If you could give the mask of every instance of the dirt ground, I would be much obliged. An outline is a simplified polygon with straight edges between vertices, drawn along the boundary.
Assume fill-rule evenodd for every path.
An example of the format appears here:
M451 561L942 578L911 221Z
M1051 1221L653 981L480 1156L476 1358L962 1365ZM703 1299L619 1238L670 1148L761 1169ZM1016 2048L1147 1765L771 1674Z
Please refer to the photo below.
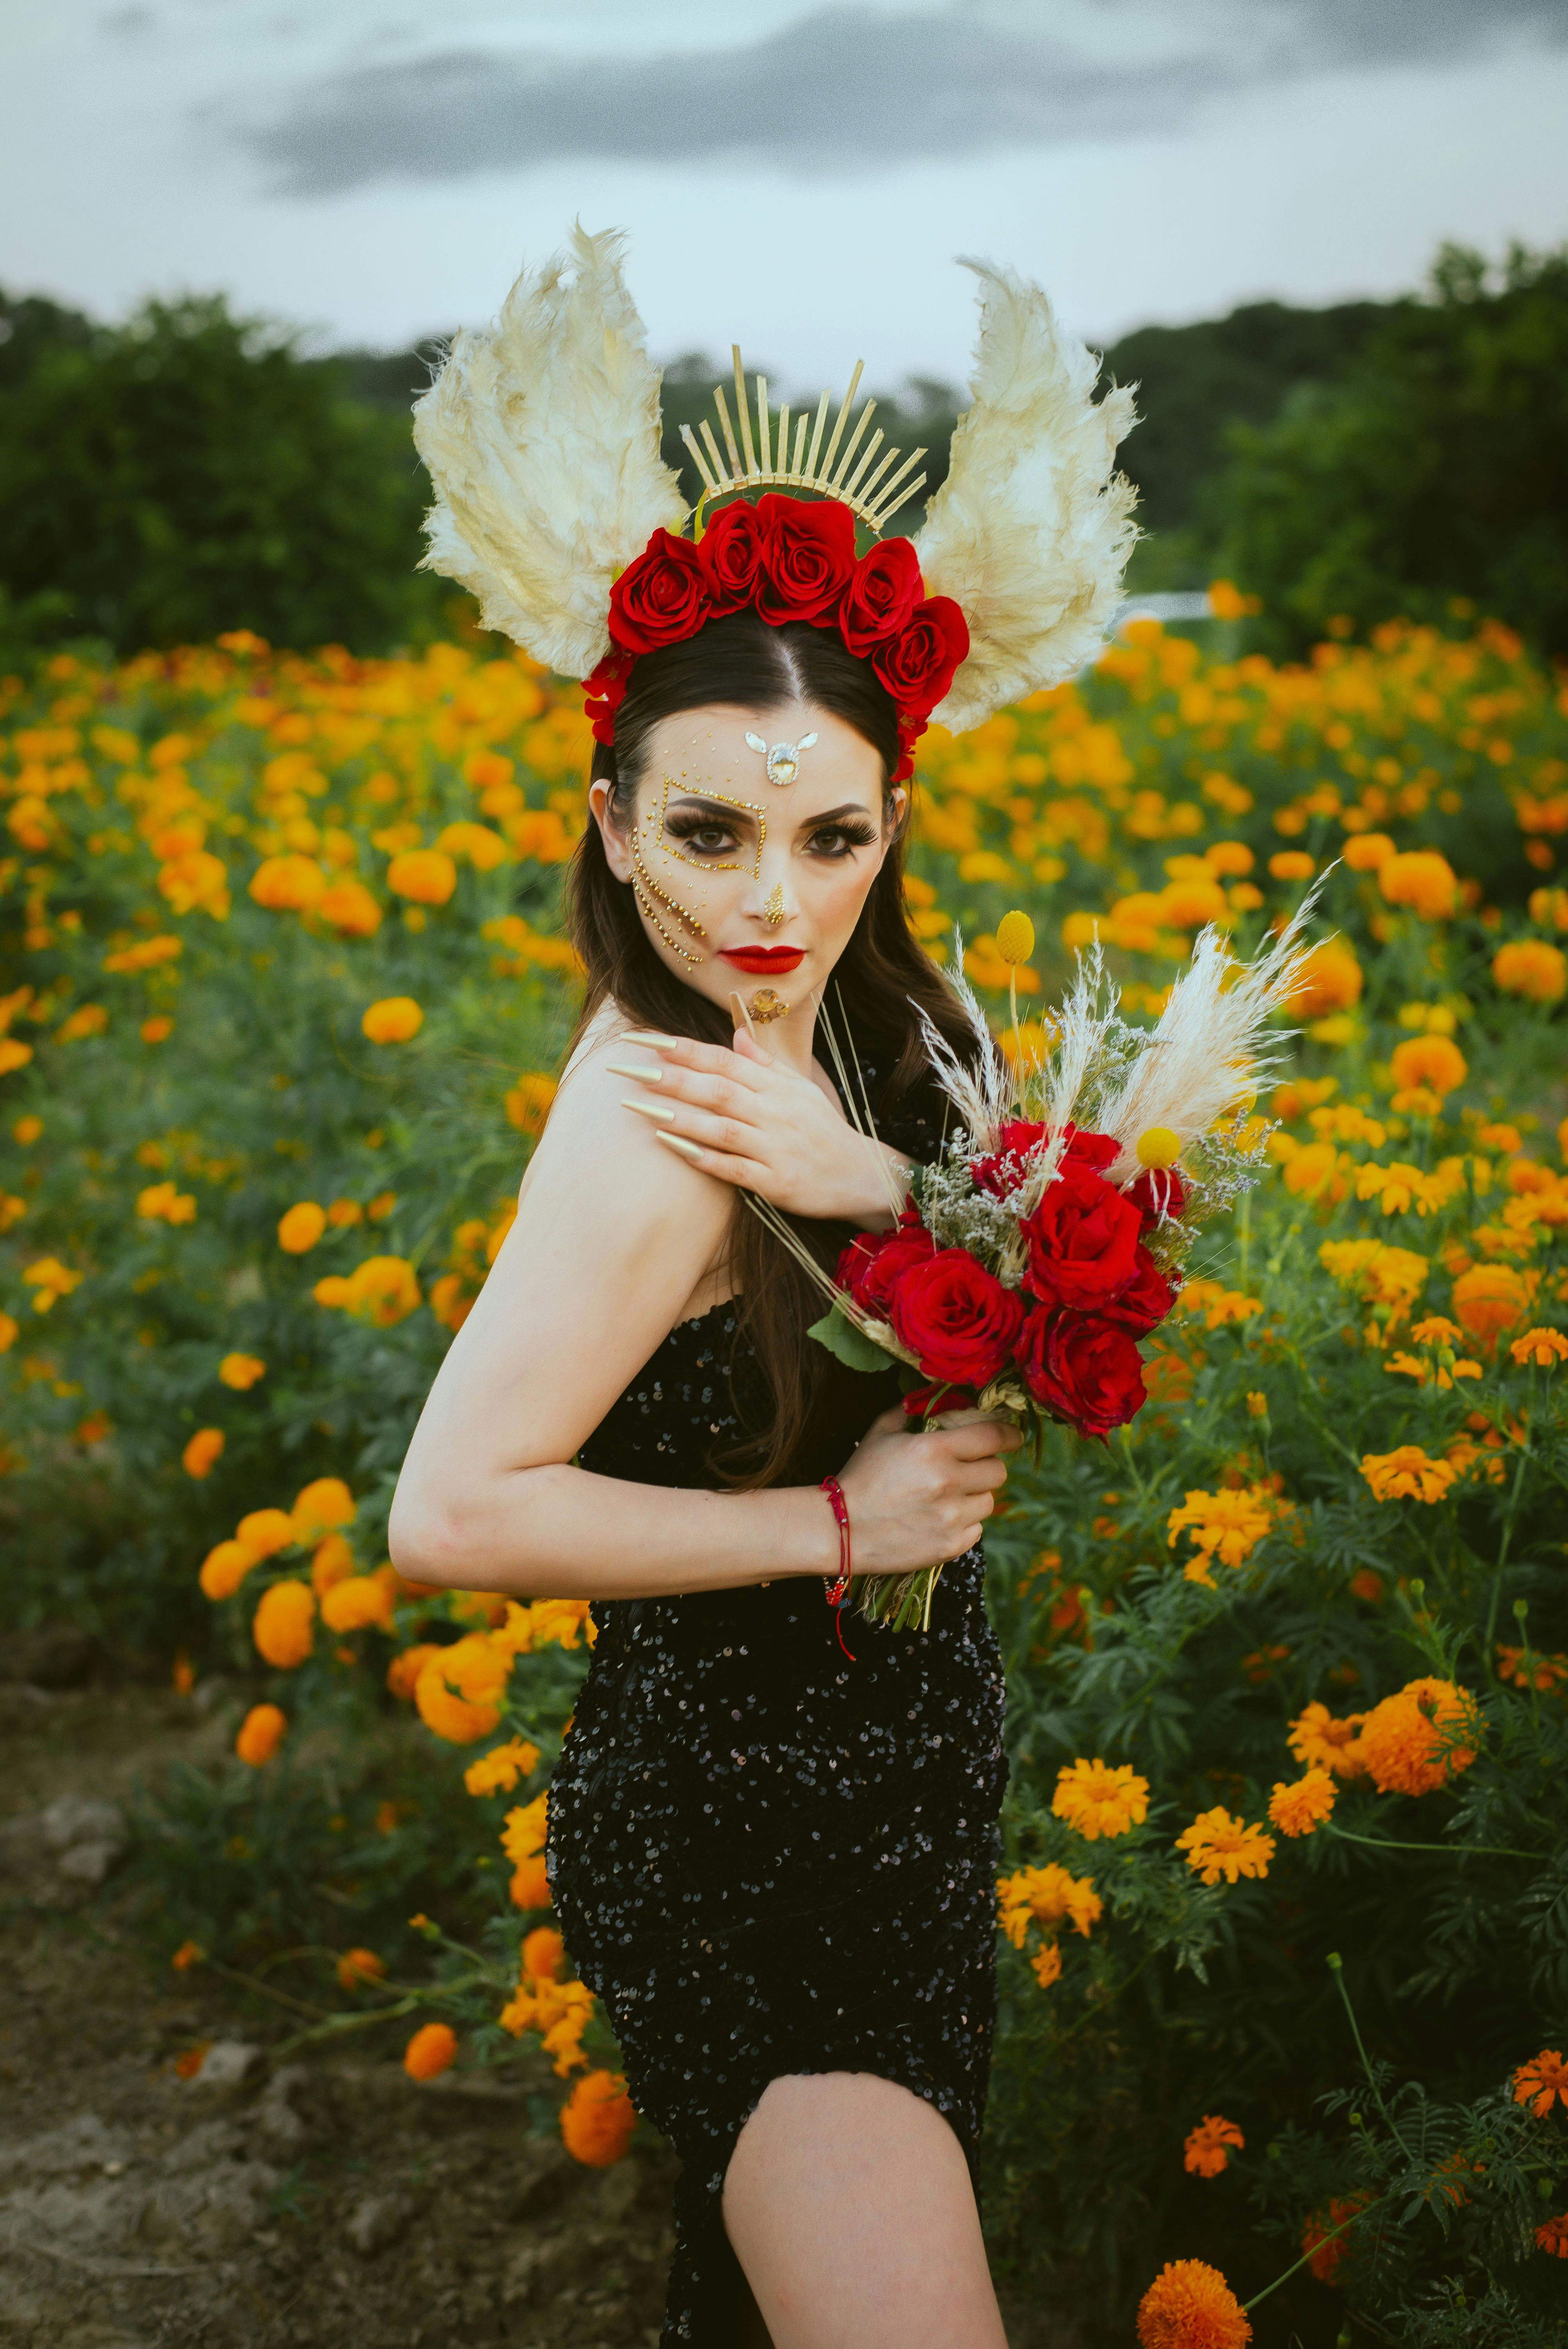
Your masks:
M657 2342L669 2249L672 2161L657 2146L596 2174L527 2134L527 2089L459 2072L416 2085L394 2060L269 2060L294 2024L201 1968L175 1976L146 1955L119 1878L127 1799L174 1759L215 1759L232 1733L226 1715L146 1688L47 1689L0 1681L0 2345L11 2349L466 2349L494 2341L513 2349L602 2349ZM174 2059L200 2041L213 2043L196 2078L181 2078ZM1015 2349L1043 2340L1021 2312L1008 2314Z

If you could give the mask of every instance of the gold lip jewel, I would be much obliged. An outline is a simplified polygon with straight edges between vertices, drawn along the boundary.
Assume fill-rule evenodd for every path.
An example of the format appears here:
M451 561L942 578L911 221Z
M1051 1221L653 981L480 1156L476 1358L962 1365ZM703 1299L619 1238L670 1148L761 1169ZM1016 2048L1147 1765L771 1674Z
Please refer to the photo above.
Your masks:
M753 995L748 1008L752 1019L759 1024L768 1024L788 1015L790 1007L771 988L762 988Z
M787 916L781 885L776 885L763 908L763 917L769 926L778 927L783 924Z
M764 756L768 781L779 788L790 786L798 777L799 753L813 746L819 739L815 731L803 735L797 743L780 742L769 746L759 735L748 730L745 738L748 747Z

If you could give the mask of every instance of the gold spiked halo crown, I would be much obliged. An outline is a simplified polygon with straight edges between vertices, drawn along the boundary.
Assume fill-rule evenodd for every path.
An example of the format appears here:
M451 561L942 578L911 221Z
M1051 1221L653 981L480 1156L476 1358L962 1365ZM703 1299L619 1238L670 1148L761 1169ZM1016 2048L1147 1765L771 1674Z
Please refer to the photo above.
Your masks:
M701 420L701 443L689 424L680 429L704 486L696 509L699 529L702 507L711 499L751 488L806 489L841 502L879 535L897 511L923 487L926 475L907 479L928 451L921 447L890 475L901 450L889 446L875 463L885 436L879 428L861 451L861 443L878 403L870 398L855 420L841 453L841 444L864 366L857 361L823 450L830 393L823 390L813 417L805 409L796 419L792 453L789 445L790 409L781 403L774 439L765 376L755 378L756 433L754 437L738 345L732 346L735 400L739 434L738 447L723 385L716 386L714 398L726 454L722 455L710 421Z

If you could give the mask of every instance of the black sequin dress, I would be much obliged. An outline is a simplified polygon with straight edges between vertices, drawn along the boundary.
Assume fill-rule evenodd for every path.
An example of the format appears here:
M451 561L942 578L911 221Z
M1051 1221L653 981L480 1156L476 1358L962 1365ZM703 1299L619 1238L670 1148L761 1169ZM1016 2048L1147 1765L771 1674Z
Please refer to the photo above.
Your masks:
M663 2343L733 2349L740 2305L740 2271L722 2224L721 2189L738 2133L773 2077L838 2071L871 2073L905 2085L947 2116L973 2165L983 2119L993 2023L996 1823L1005 1781L1002 1671L984 1601L979 1548L945 1567L926 1634L882 1630L845 1610L846 1660L820 1580L797 1578L699 1595L594 1604L598 1642L551 1791L547 1862L557 1915L575 1966L603 2001L623 2047L632 2100L670 2140L684 2161ZM673 1330L581 1450L590 1472L667 1487L717 1486L708 1455L766 1420L769 1400L729 1303ZM873 1417L897 1397L892 1381L848 1371L833 1379L788 1481L805 1484L841 1469Z

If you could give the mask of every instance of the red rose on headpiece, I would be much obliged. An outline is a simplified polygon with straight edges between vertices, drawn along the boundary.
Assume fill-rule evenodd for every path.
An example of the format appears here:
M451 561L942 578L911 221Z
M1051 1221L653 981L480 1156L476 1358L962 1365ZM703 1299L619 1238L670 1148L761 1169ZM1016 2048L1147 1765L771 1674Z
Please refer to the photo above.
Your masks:
M1068 1154L1024 1229L1030 1250L1026 1283L1047 1306L1060 1305L1080 1309L1105 1307L1127 1287L1134 1274L1141 1225L1137 1208L1090 1167Z
M710 521L696 548L714 616L725 615L750 606L757 590L766 533L756 508L743 497L719 512Z
M934 1242L913 1208L906 1208L897 1227L884 1233L861 1233L841 1253L835 1277L838 1287L849 1290L858 1305L879 1319L889 1319L892 1294L899 1280L911 1267L929 1261L934 1253Z
M871 657L877 675L902 711L928 715L945 695L957 667L969 652L969 631L960 606L950 597L934 595L917 605L900 635L880 646Z
M902 633L923 593L923 582L913 543L906 538L895 538L874 544L859 562L846 591L840 614L840 629L847 648L858 657L867 656L886 638Z
M635 656L612 647L583 683L585 698L584 708L596 741L613 743L615 714L624 698Z
M705 572L696 547L662 528L655 530L646 549L623 573L611 590L609 626L614 643L634 653L645 653L692 636L712 613Z
M944 1249L905 1271L893 1290L890 1318L896 1334L917 1356L925 1377L981 1390L1010 1362L1027 1310L1021 1297L1003 1286L965 1249Z
M1026 1327L1020 1358L1028 1392L1048 1411L1087 1435L1100 1436L1132 1419L1146 1399L1142 1362L1134 1341L1126 1331L1098 1317L1069 1311L1031 1314Z
M1130 1281L1110 1304L1101 1309L1106 1319L1136 1334L1145 1334L1168 1314L1175 1302L1176 1288L1159 1269L1146 1249L1140 1244L1135 1251L1135 1268Z
M775 626L793 621L824 623L832 616L855 568L855 525L851 510L834 501L810 502L771 493L760 498L756 511L765 534L756 607L763 620Z

